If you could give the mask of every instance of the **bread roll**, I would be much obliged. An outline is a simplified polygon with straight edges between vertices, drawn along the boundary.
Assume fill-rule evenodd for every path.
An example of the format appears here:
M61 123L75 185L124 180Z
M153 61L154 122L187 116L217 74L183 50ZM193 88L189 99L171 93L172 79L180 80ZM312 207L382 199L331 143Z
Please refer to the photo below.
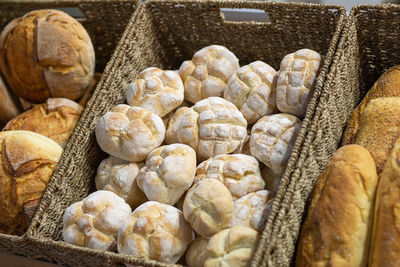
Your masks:
M280 65L280 69L278 75L276 90L276 101L279 111L291 114L300 118L304 117L306 112L308 103L311 98L315 83L315 78L317 77L321 61L321 55L315 51L308 49L302 49L290 54L286 55L283 59Z
M366 266L368 261L368 254L376 187L377 183L377 175L374 162L368 150L358 145L348 145L337 150L322 175L318 178L312 194L307 216L301 232L299 243L297 250L296 266L347 266L351 267Z
M95 132L97 141L101 149L112 156L128 161L135 162L139 162L144 160L150 152L162 144L165 134L165 127L160 117L151 112L139 107L131 107L124 104L119 104L99 119L97 123Z
M355 141L360 124L361 115L364 111L369 102L374 99L384 97L400 97L400 65L397 65L384 72L365 96L362 101L353 112L342 138L342 145L352 144L356 142Z
M174 117L178 110L184 107L189 107L192 105L189 102L185 101L183 101L176 109L170 112L165 116L162 119L166 129L168 128L169 121ZM167 131L166 134L165 141L167 142ZM175 143L173 142L172 143L166 143L169 144ZM176 132L175 130L174 132ZM184 115L184 112L183 113Z
M235 72L229 80L224 92L224 98L234 104L243 114L249 124L252 124L262 117L268 114L274 113L277 111L276 104L276 71L269 65L261 61L256 61L242 67Z
M35 106L31 109L19 115L7 123L3 130L25 130L35 132L48 137L58 143L64 149L79 119L83 109L80 105L71 100L64 98L49 98L45 103Z
M376 195L376 199L373 232L371 242L372 250L371 248L369 266L373 267L394 266L400 266L400 137L396 142L390 157L387 161L383 170L379 177L379 182Z
M178 109L177 109L173 115L171 117L168 122L166 130L165 141L168 144L180 143L179 142L177 134L179 129L179 125L181 121L181 120L185 114L189 109L188 107L182 107Z
M382 171L385 163L388 158L396 140L400 137L400 97L390 97L388 98L379 98L370 101L361 116L359 130L356 139L356 143L363 146L368 149L374 159L378 174Z
M132 255L139 258L150 259L172 264L176 263L184 254L189 245L194 238L194 234L190 226L185 220L181 211L172 206L152 201L148 201L137 208L128 218L118 231L118 251L119 253Z
M0 98L2 102L0 106L0 128L1 128L10 120L16 116L20 113L20 109L18 105L18 100L13 97L12 96L2 79L1 75L0 77Z
M183 80L185 91L185 100L194 103L206 98L213 96L222 97L227 83L236 70L239 69L239 61L233 53L223 46L217 45L211 45L201 49L194 54L192 60L183 62L179 70L179 74Z
M57 10L42 9L30 12L19 18L13 20L4 28L0 36L0 68L7 82L18 96L35 103L41 103L50 97L62 97L75 100L81 97L92 80L95 66L95 58L93 45L87 32L79 22L64 12Z
M232 219L233 211L233 201L230 192L222 183L215 179L205 179L195 184L187 193L184 201L183 208L184 217L198 234L204 237L210 237L221 230L228 227Z
M203 267L204 263L208 256L207 249L208 241L210 241L206 238L200 237L198 237L191 243L186 253L186 263L187 263L189 267Z
M8 234L22 234L28 226L29 221L35 212L53 172L61 156L63 150L59 145L50 139L36 133L25 131L7 131L5 132L0 132L0 232Z

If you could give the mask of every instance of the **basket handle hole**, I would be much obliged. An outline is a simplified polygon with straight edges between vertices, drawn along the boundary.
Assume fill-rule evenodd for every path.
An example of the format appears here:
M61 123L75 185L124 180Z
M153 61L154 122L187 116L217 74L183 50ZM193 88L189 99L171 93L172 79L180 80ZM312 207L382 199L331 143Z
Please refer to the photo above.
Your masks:
M263 10L256 9L234 8L221 8L220 11L221 11L221 15L225 22L256 22L270 24L271 22L268 13Z
M81 22L86 20L86 18L84 14L81 10L80 8L76 7L63 7L61 8L56 8L54 9L60 10L68 14L74 18Z

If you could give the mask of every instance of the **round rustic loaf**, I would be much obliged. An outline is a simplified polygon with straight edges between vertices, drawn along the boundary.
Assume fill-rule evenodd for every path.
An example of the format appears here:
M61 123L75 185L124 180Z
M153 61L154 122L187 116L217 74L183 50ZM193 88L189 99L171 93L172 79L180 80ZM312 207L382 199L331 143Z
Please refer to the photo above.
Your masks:
M35 103L41 103L50 97L63 97L75 100L81 97L91 81L94 73L95 65L95 58L93 45L87 32L79 22L64 12L57 10L44 9L30 12L19 18L13 20L4 28L0 36L0 68L7 82L18 96Z
M179 70L179 74L184 82L185 94L185 100L194 103L211 96L217 96L222 97L227 83L230 78L239 67L239 61L235 55L225 47L218 45L213 45L202 48L194 54L192 60L183 62Z
M184 87L181 78L176 72L168 70L166 71L154 67L150 67L141 72L136 80L128 86L126 93L127 102L132 106L138 106L146 109L156 114L161 117L163 117L180 105L183 101L184 97Z
M139 258L150 259L172 264L177 262L184 254L189 245L194 238L194 234L190 226L185 220L181 211L172 206L152 201L148 201L137 208L128 218L118 231L118 252L120 253L132 255Z
M144 160L150 152L162 144L165 134L165 127L160 117L151 112L139 107L131 107L124 104L119 104L100 118L96 126L96 139L101 149L111 155L124 160L134 162L139 162Z
M186 253L185 259L189 267L203 267L204 263L208 256L207 253L208 238L198 237L190 244L190 245Z
M269 65L261 61L256 61L248 65L242 67L236 71L229 80L224 92L224 98L234 104L243 114L249 124L253 124L260 118L268 114L274 113L277 111L276 106L276 71Z

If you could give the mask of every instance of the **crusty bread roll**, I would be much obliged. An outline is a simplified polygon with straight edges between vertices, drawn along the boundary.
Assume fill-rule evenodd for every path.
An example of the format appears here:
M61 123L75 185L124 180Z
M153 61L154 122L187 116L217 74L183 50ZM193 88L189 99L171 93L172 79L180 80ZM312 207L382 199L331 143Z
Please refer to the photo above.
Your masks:
M192 185L194 176L196 171L196 153L191 147L183 144L172 144L168 145L162 146L152 151L148 156L146 162L146 166L141 169L137 178L137 183L140 188L146 195L148 199L171 205L174 205L185 192Z
M131 212L129 205L120 197L110 191L104 190L100 190L91 194L81 201L74 203L67 208L64 214L63 221L63 240L68 243L75 245L106 251L116 251L117 245L117 235L119 227L127 220Z
M176 72L169 70L165 71L155 67L151 67L140 72L138 78L134 82L130 83L126 91L126 98L129 105L142 107L156 114L162 118L181 104L184 98L184 87L180 76Z
M305 222L302 229L297 251L296 266L347 266L351 267L366 266L368 261L368 254L376 187L377 183L377 174L373 159L368 151L364 147L357 145L348 145L337 150L323 173L316 182Z
M197 168L194 183L198 182L205 179L216 179L223 183L231 193L233 201L249 193L264 189L265 183L261 176L259 166L257 159L251 156L242 154L224 154L209 159L201 163Z
M35 106L31 109L19 115L7 123L3 130L25 130L35 132L48 137L58 143L64 149L79 119L83 109L80 105L73 101L65 98L49 98L45 103Z
M13 97L12 96L2 79L1 75L0 77L0 98L2 102L0 106L0 128L1 128L10 120L16 116L20 113L20 108L18 105L17 99Z
M187 193L184 201L183 208L184 217L198 234L204 237L210 237L221 230L228 227L231 222L233 213L233 202L232 197L228 189L219 181L215 179L205 179L195 184Z
M389 158L387 161L383 170L379 177L379 183L377 188L373 229L371 243L372 248L370 253L369 266L373 267L396 266L400 266L400 138L397 140Z
M184 107L190 107L191 105L192 104L186 101L183 101L176 109L170 112L165 116L162 118L164 125L167 130L169 122L173 117L174 117L178 110ZM165 140L167 143L167 138L168 136L166 131L166 133ZM171 142L173 143L168 143L171 144L176 142ZM174 132L176 132L175 130ZM184 112L183 113L184 115Z
M400 65L397 65L384 72L365 96L362 101L353 112L342 138L342 145L352 144L355 143L356 136L359 129L361 116L369 102L374 99L384 97L400 97Z
M194 54L192 60L183 62L179 70L179 74L183 80L185 91L184 95L185 100L194 103L206 98L213 96L222 97L227 83L230 78L239 67L239 61L235 55L224 46L216 45L211 45L201 49Z
M168 144L180 143L179 142L177 134L179 129L179 125L183 117L189 109L189 107L182 107L178 109L174 113L169 120L166 128L165 141Z
M187 251L185 256L186 262L189 267L203 267L204 263L208 256L207 251L208 239L206 238L201 237L197 237L190 245Z
M150 259L172 264L177 262L184 254L189 245L194 238L194 234L190 226L185 220L181 211L172 206L153 201L148 201L137 208L128 218L118 231L118 252L120 253L132 255L139 258Z
M62 97L75 100L81 97L91 81L93 76L95 65L95 58L93 45L87 32L79 22L64 12L57 10L44 10L31 11L20 18L13 20L4 28L0 36L0 68L7 82L18 95L32 102L41 103L50 97Z
M150 152L162 144L165 134L165 127L161 119L158 115L139 107L131 107L124 104L119 104L99 119L97 123L95 132L97 141L102 150L111 155L124 160L134 162L139 162L144 160Z
M243 114L249 124L252 124L262 117L268 114L274 113L277 111L276 106L276 71L269 65L261 61L256 61L242 67L235 72L229 80L224 92L224 98L234 104Z
M97 190L106 190L111 191L117 195L123 198L131 207L133 209L147 201L145 194L141 191L137 184L137 177L139 173L139 169L143 166L143 163L133 163L129 162L110 156L102 161L99 166L97 170L97 174L95 178L95 184Z
M393 147L396 141L400 136L400 97L390 97L386 98L378 98L370 101L361 116L359 131L358 131L355 143L363 146L368 149L374 159L378 174L382 171L385 163L388 158Z
M291 154L298 133L299 133L301 126L301 120L291 114L280 113L279 114L267 115L262 118L252 127L250 141L250 148L251 154L271 169L276 175L282 175L286 167L286 164Z
M268 167L266 166L262 169L261 174L261 175L264 180L265 184L265 189L273 193L274 194L276 194L279 188L280 183L282 176L283 175L276 174Z
M278 75L276 90L276 100L278 109L282 112L294 115L300 118L304 117L306 112L308 103L311 98L314 89L315 79L317 77L321 61L321 55L315 51L308 49L301 49L284 57L280 65L280 69Z
M24 131L6 131L0 133L0 232L8 234L21 234L26 230L29 221L33 215L40 200L63 151L59 145L50 139L34 132Z
M207 251L208 255L204 265L204 267L213 267L226 266L245 267L250 266L251 259L256 249L260 236L258 232L251 228L244 226L235 226L231 228L223 230L213 236L209 241L207 247Z

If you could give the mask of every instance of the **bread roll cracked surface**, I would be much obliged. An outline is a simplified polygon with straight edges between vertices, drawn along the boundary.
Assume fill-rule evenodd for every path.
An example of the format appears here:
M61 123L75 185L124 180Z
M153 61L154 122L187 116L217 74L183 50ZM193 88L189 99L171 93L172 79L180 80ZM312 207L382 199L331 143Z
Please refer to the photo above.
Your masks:
M203 267L204 263L208 256L207 249L207 247L209 239L201 237L197 237L190 245L186 253L186 257L185 258L187 263L189 267Z
M225 47L218 45L211 45L201 49L194 54L192 60L183 62L179 70L179 74L184 82L185 92L185 100L194 103L206 98L213 96L222 97L227 83L230 78L239 67L239 61L235 55Z
M305 222L302 228L299 243L297 250L296 266L367 266L369 246L376 187L378 180L374 161L367 149L358 145L348 145L337 150L322 175L318 178L311 197L311 201Z
M119 104L99 119L96 126L96 138L101 149L111 155L124 160L134 162L139 162L144 160L150 152L162 144L165 136L165 127L160 117L151 112L139 107L131 107L124 104Z
M177 262L184 254L189 245L194 238L194 234L190 226L185 220L181 211L172 206L153 201L148 201L137 208L128 218L118 231L118 251L119 253L132 255L139 258L150 259L172 264Z
M8 83L18 96L35 103L41 103L50 97L63 97L75 100L81 97L91 81L94 73L95 65L95 58L93 45L87 32L79 22L64 12L56 10L43 9L30 12L19 18L13 20L4 28L0 36L0 68Z

